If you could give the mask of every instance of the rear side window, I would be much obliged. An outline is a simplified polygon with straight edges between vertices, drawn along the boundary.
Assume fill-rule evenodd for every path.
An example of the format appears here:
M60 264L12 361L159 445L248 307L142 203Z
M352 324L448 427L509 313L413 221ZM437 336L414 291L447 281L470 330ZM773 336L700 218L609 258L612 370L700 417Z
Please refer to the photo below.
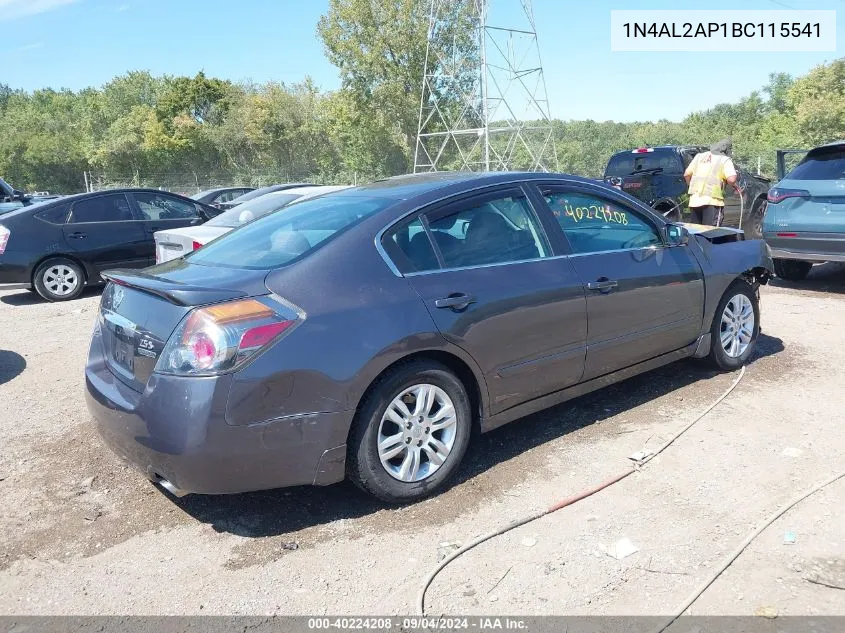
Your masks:
M66 222L69 210L69 205L63 204L48 208L35 214L35 217L43 221L53 224L63 224Z
M412 272L420 272L435 269L439 267L435 252L419 218L401 226L387 235L382 242L390 257L403 273Z
M618 153L612 156L606 168L605 176L625 176L648 171L678 172L682 170L679 156L675 150L667 149L656 149L650 152L637 153L627 152Z
M231 232L186 256L193 264L250 269L270 269L280 267L309 252L360 221L392 204L392 200L383 198L348 196L333 196L299 202L280 213L272 213Z
M837 180L845 178L845 145L812 150L785 178L792 180Z
M134 219L131 209L124 194L111 194L78 201L73 204L69 222L76 224L81 223L127 221Z
M445 268L457 268L523 261L547 257L549 253L538 222L524 196L508 196L481 202L469 200L449 208L454 212L443 215L438 212L428 219L430 233L439 250Z

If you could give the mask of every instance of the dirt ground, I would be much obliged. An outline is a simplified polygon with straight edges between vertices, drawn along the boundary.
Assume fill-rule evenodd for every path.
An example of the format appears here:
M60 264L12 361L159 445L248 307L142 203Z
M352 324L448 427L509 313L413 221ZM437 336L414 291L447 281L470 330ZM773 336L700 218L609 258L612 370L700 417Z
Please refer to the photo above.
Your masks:
M26 291L0 291L0 614L412 614L421 581L448 548L582 490L626 468L630 453L658 446L713 401L736 377L685 361L532 416L481 437L471 448L457 484L444 494L407 508L384 509L348 484L220 497L171 498L117 460L97 439L83 401L82 371L99 298L97 291L65 304L45 304ZM593 497L492 540L456 560L436 578L426 598L430 614L669 614L757 524L802 491L845 469L845 389L845 266L824 265L799 285L776 281L762 291L763 332L757 354L734 393L642 471ZM766 530L692 607L691 614L845 614L845 478L803 502ZM639 550L619 561L605 553L623 537Z

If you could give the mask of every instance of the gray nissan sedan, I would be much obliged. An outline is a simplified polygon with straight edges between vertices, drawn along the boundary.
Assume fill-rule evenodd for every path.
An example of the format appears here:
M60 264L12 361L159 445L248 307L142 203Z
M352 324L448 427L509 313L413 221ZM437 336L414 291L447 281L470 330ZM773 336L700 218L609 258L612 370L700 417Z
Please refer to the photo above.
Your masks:
M742 366L753 352L759 331L758 287L771 276L772 263L765 245L731 229L672 224L636 200L599 182L562 175L519 173L464 174L440 173L392 178L301 203L251 222L185 257L141 271L109 271L85 372L88 406L107 445L171 493L231 493L304 484L327 485L347 478L385 502L408 502L442 489L457 470L475 429L484 432L521 417L642 372L686 357L708 357L725 371Z

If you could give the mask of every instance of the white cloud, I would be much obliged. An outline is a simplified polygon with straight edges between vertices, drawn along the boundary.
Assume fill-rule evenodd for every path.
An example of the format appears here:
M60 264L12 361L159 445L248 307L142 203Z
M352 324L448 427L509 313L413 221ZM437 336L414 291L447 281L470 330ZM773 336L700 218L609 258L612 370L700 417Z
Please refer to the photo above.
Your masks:
M38 49L44 46L44 42L40 41L31 43L15 48L4 51L0 54L0 56L4 57L16 55L22 53L33 50Z
M79 0L0 0L0 22L14 20L23 17L44 13L75 2Z
M130 9L130 5L128 4L122 4L115 9L115 12L124 12Z
M41 48L44 44L44 42L39 41L22 46L15 49L11 52L24 52Z

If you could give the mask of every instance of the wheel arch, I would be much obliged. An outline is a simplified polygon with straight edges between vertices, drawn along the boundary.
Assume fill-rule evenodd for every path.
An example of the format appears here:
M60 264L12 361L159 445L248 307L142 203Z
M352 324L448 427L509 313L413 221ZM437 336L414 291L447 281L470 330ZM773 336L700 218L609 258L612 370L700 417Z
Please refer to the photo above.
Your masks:
M487 410L487 397L486 384L483 380L478 369L471 366L469 362L453 352L440 349L426 349L415 351L392 362L381 370L371 381L358 399L355 408L355 415L357 416L363 403L378 384L383 376L397 367L418 360L428 360L439 363L454 373L462 383L467 392L470 402L473 418L473 428L475 432L480 431L482 418Z
M89 280L92 278L92 272L87 264L77 256L63 253L51 253L42 257L34 263L30 271L30 281L35 288L35 275L40 266L52 259L66 259L71 261L78 265L82 270L84 277L83 281L84 285L88 285Z

